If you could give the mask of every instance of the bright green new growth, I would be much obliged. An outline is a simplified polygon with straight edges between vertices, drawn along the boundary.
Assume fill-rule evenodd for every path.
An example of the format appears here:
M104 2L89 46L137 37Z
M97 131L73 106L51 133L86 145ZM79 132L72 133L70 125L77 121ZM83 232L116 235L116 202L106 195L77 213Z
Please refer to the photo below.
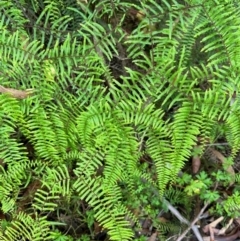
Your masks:
M135 220L134 215L124 201L123 189L127 190L128 196L134 200L137 196L135 190L136 180L141 180L149 183L159 191L159 198L163 195L167 184L174 179L191 155L194 146L200 143L202 153L208 140L213 141L219 134L219 123L221 122L223 133L232 149L233 158L239 149L240 121L240 110L238 97L240 69L240 7L238 1L189 1L112 1L108 0L94 1L52 1L2 0L0 6L0 85L19 90L34 89L34 94L21 100L5 94L0 94L0 158L1 162L0 183L1 212L12 214L11 222L2 226L1 236L2 240L51 240L54 223L47 218L49 214L58 208L62 201L70 203L73 197L86 202L94 211L95 219L103 225L112 240L131 240L133 234L129 220ZM121 27L127 12L132 6L145 14L144 18L132 32L128 33ZM27 206L20 206L22 193L35 181L39 183L37 191L31 194L31 203ZM151 157L156 174L156 178L142 168L139 160L145 153ZM114 57L122 61L121 78L113 77L111 61ZM120 14L119 21L115 26L102 22L105 17L113 17ZM124 54L121 47L127 50Z

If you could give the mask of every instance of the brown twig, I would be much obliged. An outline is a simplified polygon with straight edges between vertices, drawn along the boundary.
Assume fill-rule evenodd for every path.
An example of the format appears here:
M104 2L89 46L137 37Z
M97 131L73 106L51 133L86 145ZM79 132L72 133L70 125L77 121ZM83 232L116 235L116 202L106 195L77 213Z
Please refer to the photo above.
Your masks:
M199 241L203 241L203 239L196 225L194 225L201 217L208 204L206 204L202 210L200 212L195 220L190 224L190 222L180 214L178 210L170 204L167 200L163 199L164 203L168 208L174 216L178 218L180 222L184 223L188 225L189 225L189 227L178 239L178 241L180 240L185 237L185 236L190 229L192 229L192 230ZM180 237L181 239L179 239Z
M207 207L208 207L209 204L208 201L200 211L196 218L192 221L189 227L180 235L176 241L181 241L186 235L190 230L191 229L193 229L195 225L195 224L201 217Z

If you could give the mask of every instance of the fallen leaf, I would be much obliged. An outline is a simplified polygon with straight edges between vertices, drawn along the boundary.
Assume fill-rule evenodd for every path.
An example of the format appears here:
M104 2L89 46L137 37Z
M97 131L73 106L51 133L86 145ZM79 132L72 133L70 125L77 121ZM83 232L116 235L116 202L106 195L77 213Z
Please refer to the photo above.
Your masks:
M225 218L222 216L220 217L209 224L203 227L202 229L204 233L208 233L210 229L210 227L213 228L215 228L217 225L218 224Z
M24 99L31 95L33 93L33 89L23 90L19 90L11 88L7 88L1 85L0 86L0 93L3 93L8 94L13 97L19 99Z
M192 170L193 174L195 174L199 171L201 163L200 157L198 156L194 156L196 157L192 157Z
M227 233L226 232L229 228L233 222L233 218L231 218L227 224L222 228L221 229L219 232L219 235L223 235Z
M149 237L147 241L156 241L157 236L157 232L154 233Z
M214 241L233 241L240 236L240 230L236 230L236 232L232 234L225 236L214 236ZM206 237L203 237L203 240L206 241L212 241L210 237L210 236Z

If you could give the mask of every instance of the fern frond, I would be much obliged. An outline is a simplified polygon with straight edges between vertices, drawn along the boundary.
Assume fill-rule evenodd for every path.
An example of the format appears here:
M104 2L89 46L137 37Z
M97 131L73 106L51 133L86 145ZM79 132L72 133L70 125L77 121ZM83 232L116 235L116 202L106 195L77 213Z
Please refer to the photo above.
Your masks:
M103 224L104 228L108 229L111 236L112 240L121 240L126 239L126 240L130 239L133 235L132 231L128 228L129 224L125 219L126 212L126 208L124 208L120 203L116 196L114 202L111 194L111 199L109 199L107 190L105 190L105 184L104 186L100 178L94 179L90 179L83 175L79 176L77 181L74 185L74 187L79 194L81 198L86 200L93 208L95 212L95 216L97 220Z
M239 46L239 42L237 37L238 33L234 30L228 27L231 26L236 26L238 19L233 19L232 15L236 13L236 6L232 3L228 3L226 6L222 4L216 5L215 4L214 11L212 6L206 5L204 8L205 21L201 21L200 25L196 27L198 31L197 36L205 35L202 40L204 44L202 51L206 52L211 53L211 55L208 60L210 65L215 64L227 63L232 66L235 66L236 60L239 56L239 53L236 53L234 49L237 46Z
M13 218L15 219L11 224L11 226L7 227L4 233L3 240L21 240L19 239L27 240L25 239L36 241L44 240L48 240L48 236L51 231L50 230L48 225L49 225L48 221L44 218L39 218L37 222L30 216L22 212L21 212L15 217Z
M175 116L175 119L172 126L172 142L174 149L172 155L172 163L173 161L172 168L174 173L177 173L183 166L185 160L191 156L191 152L192 148L196 143L197 141L196 137L200 134L201 121L199 117L199 112L194 110L194 105L186 101L179 109Z

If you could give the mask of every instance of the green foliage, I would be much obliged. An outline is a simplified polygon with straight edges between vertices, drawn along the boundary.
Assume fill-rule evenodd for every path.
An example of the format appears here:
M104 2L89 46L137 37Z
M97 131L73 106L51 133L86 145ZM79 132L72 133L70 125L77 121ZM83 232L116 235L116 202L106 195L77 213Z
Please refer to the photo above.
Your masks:
M225 199L222 203L217 204L216 211L221 215L225 214L225 213L230 217L235 218L239 216L240 210L240 195L238 191L237 191L232 195Z
M231 195L227 195L224 191L229 189L230 185L232 185L232 180L229 173L221 170L217 170L211 174L211 176L207 175L204 171L200 172L194 179L189 175L185 173L180 177L178 177L176 182L173 186L173 189L177 182L180 186L181 193L186 193L190 197L197 196L205 202L211 203L213 205L210 209L211 213L222 216L224 215L231 218L235 218L239 215L240 205L239 207L240 201L240 197L238 188L237 184ZM220 191L216 190L218 186L225 188L220 194ZM179 197L180 200L183 200L183 197ZM170 201L175 199L169 198ZM187 206L188 204L183 204Z
M94 214L94 219L103 226L112 240L131 240L134 235L130 223L137 220L129 203L139 201L140 205L147 204L144 212L153 215L157 215L157 209L162 205L160 201L166 190L167 185L174 182L178 173L191 156L193 147L200 143L198 153L204 152L207 141L216 139L219 134L215 127L221 122L222 126L221 133L233 149L230 157L234 158L239 149L239 139L240 129L239 120L240 110L238 98L234 101L233 96L238 96L239 89L240 45L239 39L240 7L235 1L177 1L155 1L151 0L139 1L84 1L13 0L0 2L0 86L17 90L33 89L33 95L20 99L6 93L0 95L0 165L0 198L2 215L11 215L9 222L1 221L1 239L6 240L71 240L72 237L60 234L53 227L60 227L61 221L51 221L49 216L54 214L62 203L72 204L74 199L87 203L88 207ZM197 180L192 180L186 191L191 194L201 189L206 191L204 197L215 201L217 195L210 195L208 191L210 185L201 174ZM129 10L134 9L143 15L130 30L126 28ZM143 169L140 160L146 154L152 160L148 167ZM226 212L232 211L238 204L233 200L226 201ZM114 70L114 60L121 64L118 70ZM180 182L187 183L190 179L185 175ZM155 195L155 199L149 200L150 195ZM140 196L144 189L146 196ZM221 179L221 175L217 174L216 179ZM155 212L149 213L153 206ZM83 237L79 240L88 240Z

